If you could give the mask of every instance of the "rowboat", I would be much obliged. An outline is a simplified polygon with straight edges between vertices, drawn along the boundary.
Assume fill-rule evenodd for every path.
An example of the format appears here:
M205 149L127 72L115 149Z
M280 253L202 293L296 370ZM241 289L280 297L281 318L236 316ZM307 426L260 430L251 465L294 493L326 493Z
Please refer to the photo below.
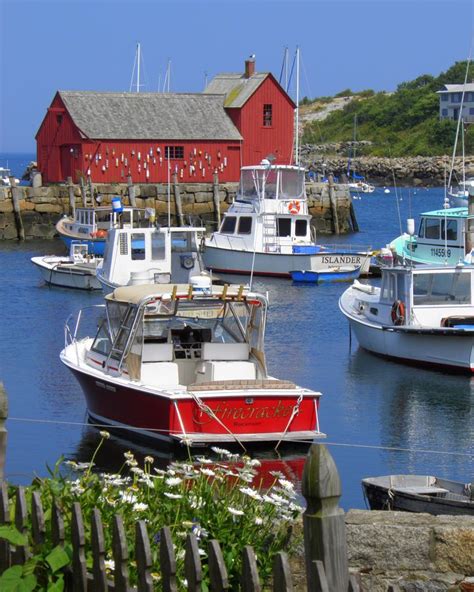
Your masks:
M296 270L290 272L292 280L299 283L317 283L342 282L351 281L359 277L361 268L358 266L348 266L346 267L337 267L319 271L303 270L300 271Z

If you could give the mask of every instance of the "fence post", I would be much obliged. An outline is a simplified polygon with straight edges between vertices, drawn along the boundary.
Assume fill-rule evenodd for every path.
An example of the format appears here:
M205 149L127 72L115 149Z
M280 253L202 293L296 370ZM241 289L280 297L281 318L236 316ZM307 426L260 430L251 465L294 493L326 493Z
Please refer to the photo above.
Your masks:
M326 447L321 444L313 444L308 454L303 473L302 493L307 503L307 508L303 516L306 571L309 592L323 592L315 573L316 561L321 561L323 565L328 587L331 592L347 592L349 579L344 512L338 505L341 494L341 484L337 469L333 459Z
M7 430L5 426L5 421L8 417L8 399L6 391L4 387L3 383L0 382L0 484L4 479L4 474L6 458L7 434Z

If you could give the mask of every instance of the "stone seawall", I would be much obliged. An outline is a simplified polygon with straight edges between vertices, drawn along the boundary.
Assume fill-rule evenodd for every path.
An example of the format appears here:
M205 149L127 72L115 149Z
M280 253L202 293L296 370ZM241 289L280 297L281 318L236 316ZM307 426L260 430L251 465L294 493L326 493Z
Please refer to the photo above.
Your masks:
M45 187L17 187L19 211L23 225L26 239L51 238L55 236L55 224L60 217L70 213L69 189L65 184ZM346 188L334 184L332 206L327 184L310 183L307 187L310 212L313 217L313 224L319 234L331 234L334 230L334 207L336 209L340 232L345 233L352 231L351 216L351 198ZM199 218L210 228L215 228L216 212L213 197L213 184L179 184L179 192L183 215L187 223L191 219ZM134 186L137 206L154 208L160 221L166 223L168 208L168 185L147 184ZM0 187L0 240L10 240L18 238L18 232L11 187ZM109 205L113 196L121 196L124 204L129 204L127 185L95 185L94 190L94 197L100 196L101 205ZM219 184L219 198L221 214L227 209L235 197L238 184ZM172 218L172 223L176 224L177 214L174 188L172 185L170 198ZM79 207L83 205L80 186L74 186L75 206Z
M386 592L391 584L397 584L402 592L466 592L474 590L474 516L435 516L419 513L380 511L350 510L345 516L349 565L350 570L360 578L361 592ZM292 562L292 569L294 576L295 589L301 592L306 589L304 584L305 578L304 551L302 547Z

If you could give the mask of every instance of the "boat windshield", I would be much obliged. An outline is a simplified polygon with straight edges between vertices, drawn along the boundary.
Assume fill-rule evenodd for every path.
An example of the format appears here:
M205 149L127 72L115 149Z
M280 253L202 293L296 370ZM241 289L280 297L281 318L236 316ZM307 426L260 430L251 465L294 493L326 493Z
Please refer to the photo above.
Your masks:
M288 169L281 171L280 194L280 199L290 199L303 197L304 193L304 170L299 170Z
M471 273L450 272L446 273L426 273L414 274L413 293L413 299L414 305L444 306L456 304L471 304Z
M266 170L262 169L250 169L242 171L240 193L241 197L254 199L258 197L269 199L275 199L277 196L277 188L278 174L276 169L270 169Z

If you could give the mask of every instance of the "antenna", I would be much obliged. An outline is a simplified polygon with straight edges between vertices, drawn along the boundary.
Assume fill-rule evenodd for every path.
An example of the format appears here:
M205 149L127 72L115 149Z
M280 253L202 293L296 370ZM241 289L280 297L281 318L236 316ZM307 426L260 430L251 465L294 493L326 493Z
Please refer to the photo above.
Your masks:
M140 70L141 52L141 48L140 43L137 43L137 73L136 88L136 92L138 93L140 89Z
M171 67L171 59L168 59L167 67L163 85L163 92L165 92L169 93L170 91L170 87Z
M300 55L299 45L296 48L296 102L295 125L295 164L299 165L299 79L300 71L299 73L300 59L299 61Z
M134 92L139 93L140 91L140 87L143 86L140 81L141 75L142 56L141 51L141 44L137 41L134 63L132 71L132 74L130 82L129 91L131 93L134 88Z

